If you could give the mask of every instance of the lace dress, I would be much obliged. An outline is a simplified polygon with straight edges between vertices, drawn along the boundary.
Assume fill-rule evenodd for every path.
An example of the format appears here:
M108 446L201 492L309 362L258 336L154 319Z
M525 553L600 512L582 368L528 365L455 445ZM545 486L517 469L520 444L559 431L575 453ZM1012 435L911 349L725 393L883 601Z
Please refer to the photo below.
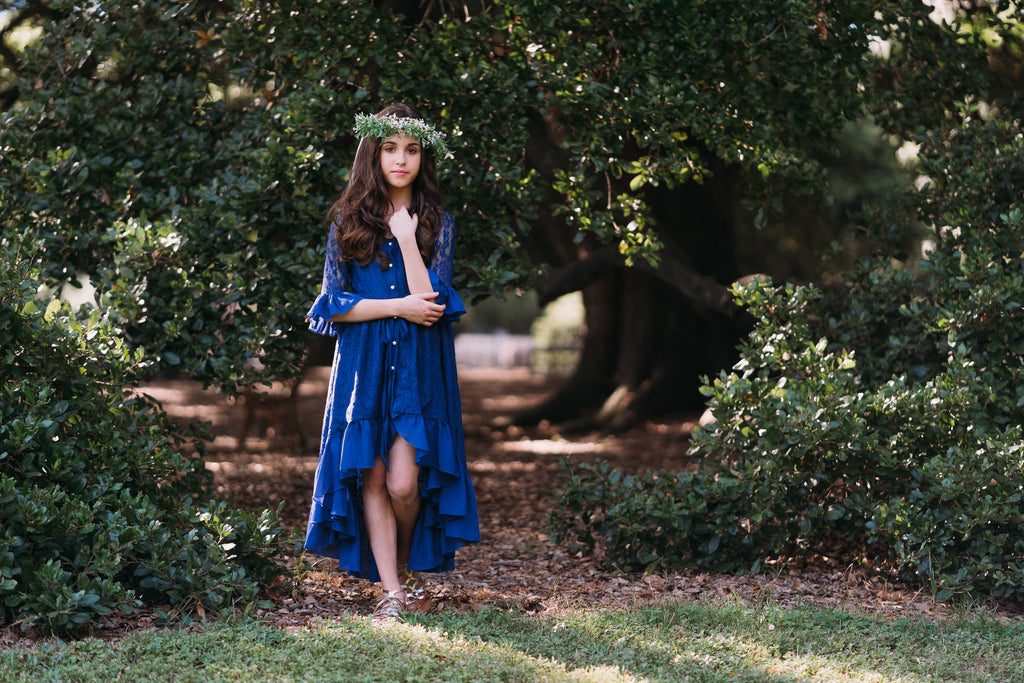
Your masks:
M354 261L342 261L333 228L330 233L321 292L308 313L311 331L337 337L325 411L319 459L304 547L317 554L337 558L342 569L374 581L379 579L365 527L361 495L361 470L372 467L378 458L385 460L396 433L415 447L422 503L413 538L409 566L413 570L439 572L453 569L456 548L480 540L475 496L467 469L453 339L452 323L466 311L452 285L454 222L445 214L428 268L433 290L440 293L435 302L446 305L445 315L430 327L391 318L356 323L330 322L331 315L345 313L360 300L402 297L409 294L400 247L393 238L382 245L391 265L382 269L375 260L364 266Z

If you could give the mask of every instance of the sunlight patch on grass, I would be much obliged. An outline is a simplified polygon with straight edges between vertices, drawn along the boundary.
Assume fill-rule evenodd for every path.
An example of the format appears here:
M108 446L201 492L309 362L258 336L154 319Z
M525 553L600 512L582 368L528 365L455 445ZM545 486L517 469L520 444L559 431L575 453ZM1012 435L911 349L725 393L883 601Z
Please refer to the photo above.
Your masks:
M646 681L895 682L914 683L1024 680L1024 666L1017 654L1024 649L1024 624L993 620L981 611L939 625L922 620L896 620L832 611L741 605L707 605L671 603L622 611L584 611L562 618L532 616L521 612L487 608L477 612L409 616L410 623L373 627L367 619L343 616L288 633L257 622L219 623L202 632L139 632L113 644L91 639L0 652L0 681L45 681L169 680L178 682L233 681L592 681L607 683Z

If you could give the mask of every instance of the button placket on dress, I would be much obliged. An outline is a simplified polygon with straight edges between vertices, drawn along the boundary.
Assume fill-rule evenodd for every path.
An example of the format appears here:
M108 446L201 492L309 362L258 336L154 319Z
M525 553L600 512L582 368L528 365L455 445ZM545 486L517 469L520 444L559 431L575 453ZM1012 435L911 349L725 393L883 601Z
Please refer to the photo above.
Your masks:
M391 320L386 322L383 326L385 350L384 357L384 380L381 395L381 413L384 420L384 428L380 437L385 441L380 446L382 455L382 459L387 467L387 451L390 444L391 434L395 429L392 416L393 401L395 394L394 388L399 345L398 341L404 334L407 329L403 321L399 320L397 316L393 316ZM387 245L389 249L389 264L387 269L383 271L384 281L389 283L389 290L393 293L396 289L396 278L394 267L393 240L388 240Z

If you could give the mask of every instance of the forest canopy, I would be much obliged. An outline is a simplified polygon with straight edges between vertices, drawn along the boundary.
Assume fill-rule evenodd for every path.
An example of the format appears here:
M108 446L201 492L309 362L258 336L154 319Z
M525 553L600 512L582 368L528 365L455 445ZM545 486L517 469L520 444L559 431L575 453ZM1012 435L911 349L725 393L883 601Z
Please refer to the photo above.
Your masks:
M410 101L451 135L454 152L440 172L458 229L459 285L474 295L514 294L536 286L543 303L567 291L583 290L588 313L583 362L559 399L544 407L548 418L566 421L600 411L624 423L657 407L695 406L698 377L732 363L734 342L748 329L726 288L750 272L813 280L823 272L812 254L834 241L856 252L863 232L859 212L898 186L883 135L911 141L931 130L938 134L961 101L981 96L993 78L985 35L1004 24L993 8L962 10L955 28L930 19L933 8L918 2L637 2L627 3L211 2L163 3L111 0L88 5L33 0L7 12L4 41L1 219L3 234L31 236L43 244L43 277L54 288L88 275L104 310L154 362L150 371L171 367L225 389L297 371L305 341L295 331L317 284L324 242L326 207L344 185L355 147L352 118L396 100ZM18 28L39 28L25 47L10 44ZM917 227L912 219L889 224L898 241ZM617 406L608 400L619 389L634 398Z

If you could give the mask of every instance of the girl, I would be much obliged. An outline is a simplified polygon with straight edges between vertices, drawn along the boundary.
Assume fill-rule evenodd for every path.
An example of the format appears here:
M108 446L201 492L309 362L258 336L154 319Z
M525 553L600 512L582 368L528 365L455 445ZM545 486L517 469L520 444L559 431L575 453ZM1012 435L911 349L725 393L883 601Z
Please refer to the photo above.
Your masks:
M382 584L384 595L374 610L373 623L397 620L405 609L426 610L430 604L415 571L441 572L453 569L455 549L480 539L475 497L467 471L451 323L466 311L452 285L454 223L441 207L433 157L446 154L444 136L429 125L410 107L397 103L372 116L357 116L355 130L361 139L346 190L329 210L330 230L321 292L307 315L312 332L337 336L305 547L315 553L337 558L341 569Z

